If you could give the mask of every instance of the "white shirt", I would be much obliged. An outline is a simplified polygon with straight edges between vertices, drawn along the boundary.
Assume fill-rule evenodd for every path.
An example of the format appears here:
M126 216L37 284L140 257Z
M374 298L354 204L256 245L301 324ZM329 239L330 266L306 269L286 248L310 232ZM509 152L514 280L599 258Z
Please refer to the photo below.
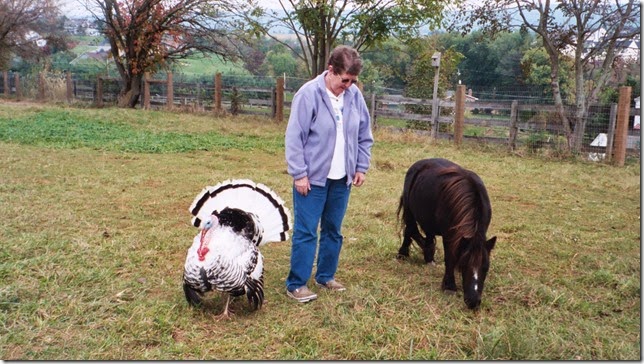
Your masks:
M336 125L336 139L334 152L329 173L327 178L337 180L346 176L345 161L345 141L343 129L343 115L342 117L344 90L340 95L336 96L329 90L327 89L327 93L331 99L331 103L334 113L334 118Z

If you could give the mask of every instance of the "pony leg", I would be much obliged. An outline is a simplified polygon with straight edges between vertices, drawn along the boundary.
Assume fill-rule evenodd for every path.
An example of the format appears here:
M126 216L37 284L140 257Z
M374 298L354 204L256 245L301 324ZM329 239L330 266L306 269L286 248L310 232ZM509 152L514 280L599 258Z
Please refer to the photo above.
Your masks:
M445 271L441 287L446 293L451 294L455 293L457 290L454 273L456 260L452 255L453 254L449 254L448 245L443 237L443 243L445 254Z
M423 251L425 253L425 240L420 233L416 225L415 221L406 221L405 224L404 234L403 241L398 253L397 258L402 259L409 257L409 249L413 240L416 241Z
M424 259L427 264L435 265L434 254L435 256L436 243L436 239L435 235L428 235L424 240L424 247L423 249Z
M411 237L409 236L405 233L401 247L399 249L398 253L396 257L398 259L405 259L409 257L409 250L411 243Z

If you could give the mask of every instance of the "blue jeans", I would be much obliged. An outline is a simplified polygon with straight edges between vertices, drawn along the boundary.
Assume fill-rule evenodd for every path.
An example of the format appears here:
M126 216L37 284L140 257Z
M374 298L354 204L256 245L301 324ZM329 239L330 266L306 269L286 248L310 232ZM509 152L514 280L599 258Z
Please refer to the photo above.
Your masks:
M327 179L325 187L312 186L306 197L300 194L293 188L294 222L290 263L291 267L286 282L287 290L292 291L305 285L311 276L318 240L318 224L320 228L319 245L315 279L319 283L325 283L333 279L338 266L339 257L343 241L341 233L341 226L347 208L351 186L346 184L346 177L339 180Z

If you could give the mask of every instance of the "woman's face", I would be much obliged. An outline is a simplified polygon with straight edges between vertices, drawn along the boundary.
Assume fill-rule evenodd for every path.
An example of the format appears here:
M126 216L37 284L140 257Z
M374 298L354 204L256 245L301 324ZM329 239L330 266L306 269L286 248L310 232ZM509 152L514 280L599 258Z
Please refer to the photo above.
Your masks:
M357 82L357 76L348 74L344 72L339 74L333 70L333 66L329 65L328 68L329 72L328 76L329 84L329 89L336 95L338 95L348 88L353 84Z

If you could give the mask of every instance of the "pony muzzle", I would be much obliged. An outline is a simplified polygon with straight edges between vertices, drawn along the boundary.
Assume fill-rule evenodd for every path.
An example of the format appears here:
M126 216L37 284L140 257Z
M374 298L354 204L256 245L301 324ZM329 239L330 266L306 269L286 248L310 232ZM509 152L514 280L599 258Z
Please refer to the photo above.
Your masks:
M481 303L481 295L477 293L471 294L466 294L468 293L464 294L464 301L468 308L473 310L479 308Z

